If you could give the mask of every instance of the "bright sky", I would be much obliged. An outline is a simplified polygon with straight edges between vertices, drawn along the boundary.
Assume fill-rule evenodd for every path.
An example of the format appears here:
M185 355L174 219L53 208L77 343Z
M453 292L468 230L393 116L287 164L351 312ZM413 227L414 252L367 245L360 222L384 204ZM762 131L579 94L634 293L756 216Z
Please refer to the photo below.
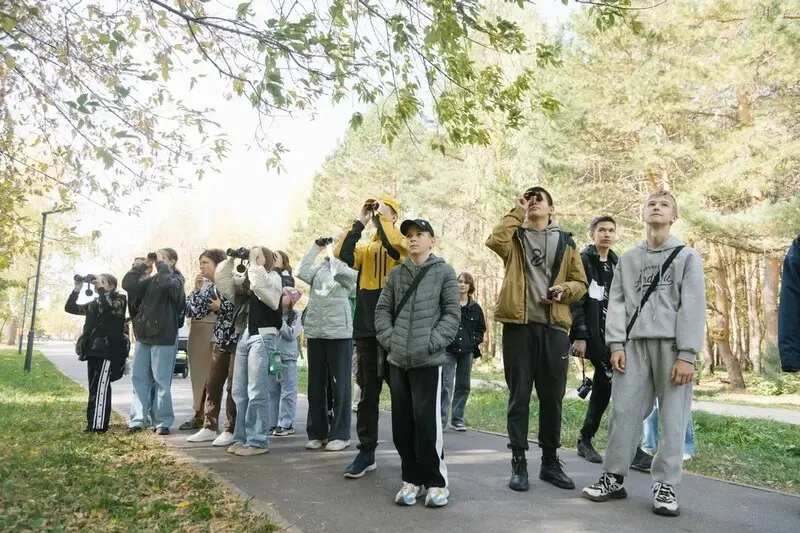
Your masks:
M333 152L346 131L351 114L357 107L353 101L334 107L326 101L319 102L316 118L302 113L293 118L276 120L270 131L271 139L282 143L289 151L284 157L285 172L267 171L265 165L267 156L253 141L258 122L257 114L246 100L241 98L227 101L221 96L230 84L213 75L202 82L202 89L188 93L192 104L199 107L211 106L217 110L215 118L228 134L231 147L228 157L218 165L220 171L217 175L209 171L203 181L195 183L192 190L174 189L151 195L140 217L112 213L85 202L79 209L79 230L99 229L103 234L98 246L109 253L132 257L147 250L138 250L146 245L159 223L171 216L172 206L189 204L194 213L229 212L238 225L258 230L263 236L263 244L278 248L284 246L289 238L292 224L302 214L315 172L320 168L326 157ZM569 11L559 0L540 0L537 7L548 22L562 21ZM77 266L80 272L98 272L122 265L107 265L108 258L99 258L81 260ZM227 247L228 243L214 242L212 223L186 229L186 231L201 232L209 237L209 245ZM187 93L188 77L178 75L173 83L175 94Z

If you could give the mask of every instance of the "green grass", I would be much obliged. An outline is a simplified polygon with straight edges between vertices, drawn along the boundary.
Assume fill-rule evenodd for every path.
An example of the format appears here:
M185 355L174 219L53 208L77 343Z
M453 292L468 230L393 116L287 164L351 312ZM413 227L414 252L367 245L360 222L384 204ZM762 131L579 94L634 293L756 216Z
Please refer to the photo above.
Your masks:
M216 481L209 473L198 471L170 453L158 439L150 434L126 435L124 421L114 413L111 430L105 435L83 433L87 396L84 389L64 376L48 361L37 352L31 373L22 372L22 360L14 350L0 350L0 531L192 531L218 531L269 532L279 530L270 520Z
M694 412L696 456L683 464L686 471L740 483L800 494L800 426L764 420L746 419ZM466 411L467 424L474 429L506 434L507 391L502 390L472 389ZM574 448L586 413L587 401L566 398L563 405L562 424L562 443L567 448ZM534 397L531 403L529 438L536 440L538 429L538 403ZM607 431L608 416L604 416L600 430L593 441L600 452L606 448L608 436ZM383 409L390 409L388 386L384 388L380 404ZM305 368L301 368L299 375L300 390L305 393L307 381Z

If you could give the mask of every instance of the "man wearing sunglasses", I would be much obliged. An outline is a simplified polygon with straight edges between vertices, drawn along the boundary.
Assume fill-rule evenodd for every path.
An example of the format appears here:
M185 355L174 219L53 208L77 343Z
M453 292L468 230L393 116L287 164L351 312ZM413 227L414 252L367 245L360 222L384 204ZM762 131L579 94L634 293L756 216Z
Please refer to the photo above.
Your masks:
M505 377L509 390L507 426L512 454L512 475L508 486L513 490L526 491L529 487L525 453L528 447L529 406L534 384L540 402L538 443L542 450L541 479L563 489L574 489L574 482L564 473L557 455L560 444L562 404L568 371L570 342L568 336L572 321L569 304L579 301L587 290L587 281L580 255L570 234L561 230L552 220L554 209L552 195L541 187L532 187L527 190L494 229L486 244L504 261L505 275L494 318L503 324L503 353Z

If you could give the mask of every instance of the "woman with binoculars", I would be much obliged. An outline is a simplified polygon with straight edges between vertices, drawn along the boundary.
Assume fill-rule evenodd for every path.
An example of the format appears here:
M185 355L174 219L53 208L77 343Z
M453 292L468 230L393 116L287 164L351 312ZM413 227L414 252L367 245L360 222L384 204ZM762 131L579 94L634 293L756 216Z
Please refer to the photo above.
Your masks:
M79 359L87 362L89 389L89 396L87 406L87 425L84 431L90 433L104 433L108 430L111 408L111 383L122 376L129 347L129 342L125 334L125 319L127 300L125 296L117 292L117 279L108 273L98 276L75 276L75 286L66 303L65 312L86 317L82 333L77 342L76 349ZM94 285L98 298L84 304L78 304L77 300L84 283ZM86 295L91 296L93 291L89 288Z

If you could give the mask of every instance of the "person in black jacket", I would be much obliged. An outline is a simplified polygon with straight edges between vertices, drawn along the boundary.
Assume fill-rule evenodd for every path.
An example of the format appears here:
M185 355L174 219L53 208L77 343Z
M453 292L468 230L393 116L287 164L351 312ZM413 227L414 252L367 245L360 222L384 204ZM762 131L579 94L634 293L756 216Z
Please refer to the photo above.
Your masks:
M129 432L135 432L144 429L148 415L151 411L151 386L155 384L155 395L152 410L152 421L156 426L156 434L167 435L174 420L171 392L171 385L177 349L177 337L181 319L185 307L184 276L175 268L178 258L177 254L171 247L155 251L155 259L148 257L146 261L132 268L123 278L122 286L128 293L142 297L141 305L133 321L133 328L136 338L135 352L131 378L133 394ZM155 263L157 276L143 278L144 271Z
M125 334L126 297L117 292L117 279L111 274L101 274L94 282L97 294L97 298L85 304L76 303L84 283L77 282L65 305L65 312L86 317L83 329L76 348L80 359L87 361L89 388L89 396L87 406L87 425L84 431L102 433L108 430L111 408L111 382L121 377L127 356L129 346Z
M800 372L800 235L798 235L788 250L784 260L780 298L778 343L782 370L786 372Z
M442 380L443 378L441 405L442 427L446 427L447 419L450 412L452 394L452 405L451 426L456 431L463 432L467 430L464 420L464 412L470 391L472 360L481 356L479 346L482 342L486 328L484 315L481 307L472 297L475 291L475 285L473 277L468 272L462 272L458 278L458 285L461 308L461 320L458 332L455 339L446 349L447 361L443 367Z
M603 457L593 448L592 441L600 425L602 417L608 406L611 396L612 378L612 368L610 364L610 352L605 342L605 324L609 293L618 258L611 248L616 243L616 223L612 216L598 216L591 221L589 228L589 234L594 243L582 250L581 257L589 285L588 291L582 299L571 307L573 322L570 334L572 342L572 353L579 357L589 359L594 367L592 390L586 415L577 444L579 456L593 463L602 463ZM648 471L652 460L640 447L631 466L637 470Z

